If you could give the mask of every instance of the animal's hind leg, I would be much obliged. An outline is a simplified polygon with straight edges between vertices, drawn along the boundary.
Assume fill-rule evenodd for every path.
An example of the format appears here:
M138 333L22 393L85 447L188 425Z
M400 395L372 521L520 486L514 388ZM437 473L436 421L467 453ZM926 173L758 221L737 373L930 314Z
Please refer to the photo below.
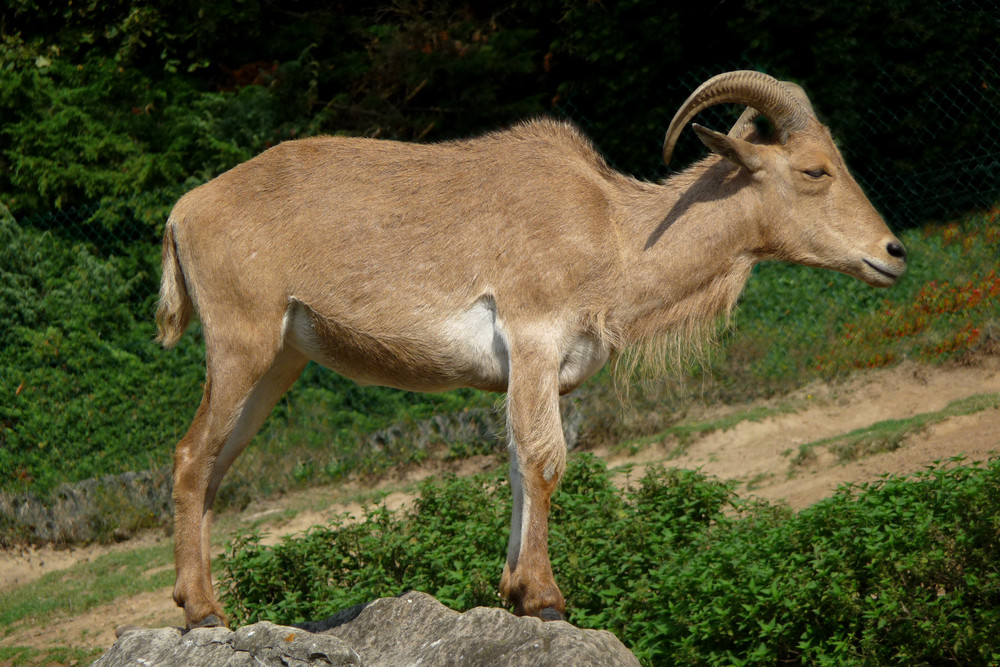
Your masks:
M184 608L188 627L224 624L224 614L214 595L210 566L210 529L213 502L225 472L250 441L278 399L300 374L308 360L295 350L284 348L275 354L268 365L248 363L250 355L227 355L223 358L210 354L204 395L192 425L176 448L174 475L175 527L175 559L177 578L174 590L175 602Z

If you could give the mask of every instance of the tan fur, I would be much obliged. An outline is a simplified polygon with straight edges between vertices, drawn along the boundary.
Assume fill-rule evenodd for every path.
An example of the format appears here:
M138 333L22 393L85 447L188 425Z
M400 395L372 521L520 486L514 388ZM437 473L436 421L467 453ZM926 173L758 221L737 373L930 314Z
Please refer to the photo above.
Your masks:
M202 403L175 456L177 603L184 607L189 626L222 619L209 574L208 538L212 502L223 475L310 357L355 380L419 391L465 386L508 392L508 422L518 503L524 502L500 588L519 613L538 614L565 607L547 560L548 500L566 464L557 397L581 383L612 355L631 348L658 360L699 346L733 308L755 262L778 258L843 271L875 284L889 284L905 265L885 250L895 240L848 173L825 128L817 124L776 145L755 137L714 140L731 158L762 167L752 172L714 155L660 184L644 183L612 171L575 126L540 119L472 140L426 145L324 136L281 144L185 195L175 206L164 235L164 272L157 321L163 344L174 345L195 310L202 322L206 341L207 375ZM809 180L802 172L820 164L831 177Z
M168 349L174 347L188 326L192 315L192 305L187 293L182 270L178 263L172 228L168 223L165 232L162 245L162 279L156 319L158 331L156 341Z

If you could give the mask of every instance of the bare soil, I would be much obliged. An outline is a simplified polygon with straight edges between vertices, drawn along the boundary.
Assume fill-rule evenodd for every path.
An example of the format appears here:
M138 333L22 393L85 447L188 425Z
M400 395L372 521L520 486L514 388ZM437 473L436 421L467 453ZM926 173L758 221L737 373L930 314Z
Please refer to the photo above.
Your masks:
M817 383L786 396L735 408L731 406L704 407L696 419L701 421L758 406L792 406L792 410L756 421L743 421L729 429L710 432L684 444L670 438L629 454L608 447L595 452L613 467L661 462L674 467L697 468L708 474L742 483L742 493L803 508L831 494L840 484L872 481L886 474L908 474L957 455L980 461L1000 451L1000 410L992 409L940 421L907 438L898 449L842 464L821 446L805 465L792 463L799 446L889 419L903 419L944 409L951 401L978 394L1000 392L1000 359L986 356L966 365L929 367L912 364L856 375L844 384ZM184 624L182 612L172 603L170 587L123 599L58 622L16 626L0 639L0 646L107 648L114 642L114 628L127 624L153 627ZM343 514L358 518L364 514L362 500L370 489L354 482L337 489L317 488L254 504L239 515L222 516L215 531L222 536L255 525L266 534L265 542L273 542ZM61 550L45 548L0 553L0 594L47 573L67 568L110 551L143 547L168 538L161 533L150 533L123 544ZM382 501L394 509L407 504L413 496L401 490L418 480L441 472L443 465L437 464L379 482L374 488L387 494ZM492 457L481 457L447 467L463 476L497 464ZM617 477L623 481L629 474L623 471Z
M784 502L798 510L832 494L840 484L872 481L885 474L909 474L956 455L983 461L992 453L1000 453L1000 411L994 409L944 420L906 439L898 449L842 464L825 448L816 448L816 459L803 466L792 463L799 446L846 433L886 420L910 418L920 414L939 412L953 401L978 394L1000 392L1000 363L994 358L986 358L973 365L934 367L911 364L857 375L843 384L815 383L784 397L742 406L741 411L756 407L796 406L793 411L757 421L743 421L732 428L708 433L684 448L672 439L647 446L635 455L614 452L614 447L598 452L613 468L627 463L644 464L662 462L678 468L697 468L720 479L737 480L746 485L744 495L754 495L767 500ZM732 412L731 408L706 411L701 421Z

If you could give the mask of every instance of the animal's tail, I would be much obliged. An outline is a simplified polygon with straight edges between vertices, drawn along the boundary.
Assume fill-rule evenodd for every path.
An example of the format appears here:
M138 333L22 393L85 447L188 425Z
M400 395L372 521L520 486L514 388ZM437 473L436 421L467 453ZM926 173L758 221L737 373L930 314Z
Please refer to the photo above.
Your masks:
M156 340L166 348L170 348L176 345L189 324L193 309L193 304L188 293L183 272L178 259L172 218L166 224L162 245L162 275L159 300L156 316L156 320L158 332Z

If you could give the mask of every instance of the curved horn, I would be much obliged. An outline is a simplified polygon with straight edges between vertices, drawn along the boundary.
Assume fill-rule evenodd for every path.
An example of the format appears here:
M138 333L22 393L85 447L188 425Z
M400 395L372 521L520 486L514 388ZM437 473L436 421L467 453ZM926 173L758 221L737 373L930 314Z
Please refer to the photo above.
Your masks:
M754 128L754 121L760 113L758 110L752 107L747 107L743 113L730 130L728 136L741 139L746 139L750 134ZM816 115L811 103L803 88L794 82L788 81L781 81L782 85L786 87L791 95L806 109L811 117L815 119Z
M810 116L816 119L816 113L812 106L812 104L804 90L800 85L790 81L782 81L781 83L798 102L806 109Z
M785 133L804 128L808 123L809 115L796 96L778 80L761 72L745 70L720 74L708 80L692 93L675 115L666 134L663 149L664 162L669 164L674 146L682 130L698 113L711 106L723 103L739 103L755 108L769 118L776 128Z
M760 113L753 107L747 107L728 133L728 136L741 139L746 139L754 127L754 121Z

